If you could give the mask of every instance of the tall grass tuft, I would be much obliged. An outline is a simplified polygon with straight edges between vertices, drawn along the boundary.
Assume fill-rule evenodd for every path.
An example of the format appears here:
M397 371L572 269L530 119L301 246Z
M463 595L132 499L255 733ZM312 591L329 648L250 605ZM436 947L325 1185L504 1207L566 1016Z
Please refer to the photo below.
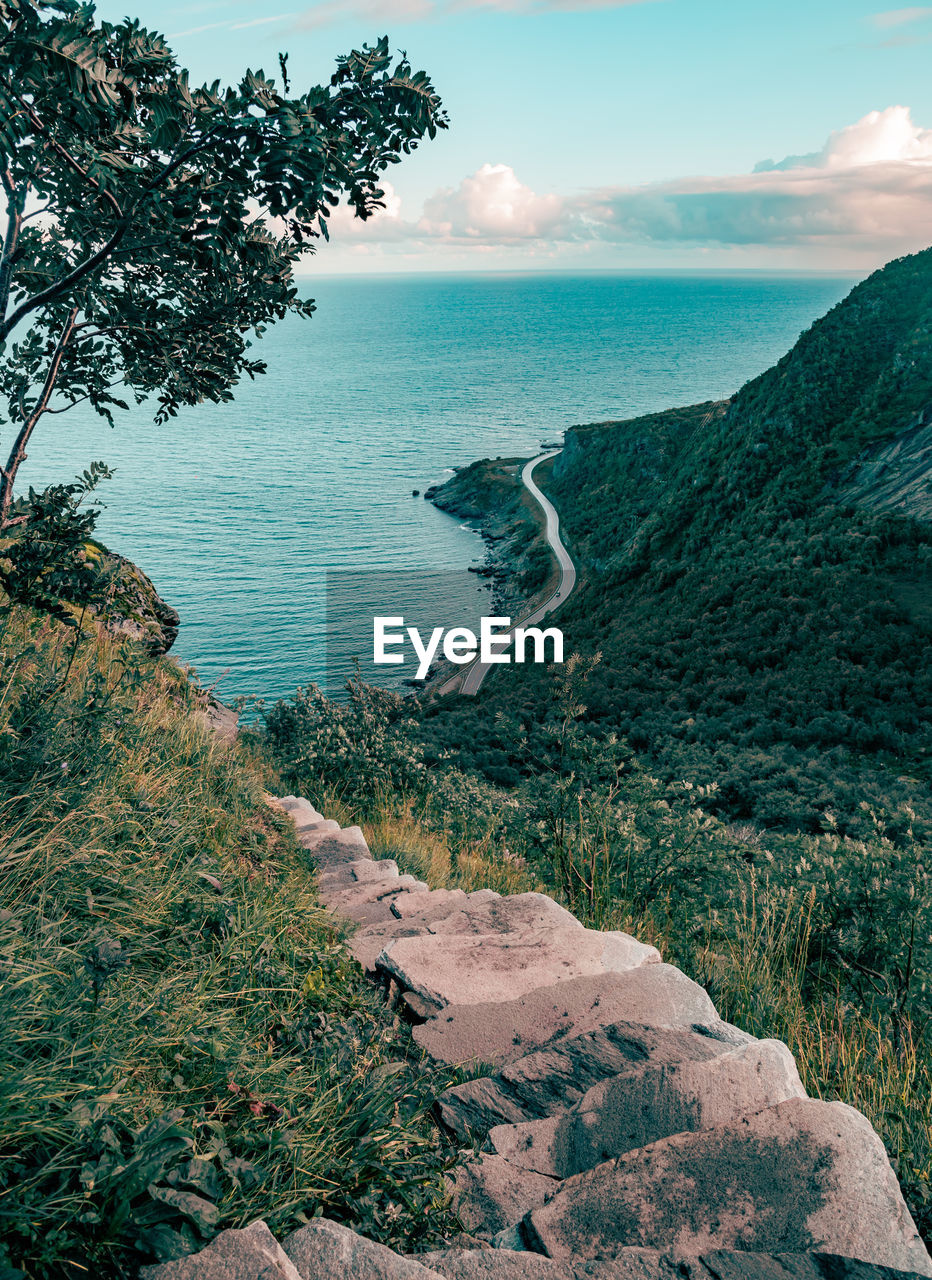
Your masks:
M311 864L286 820L263 802L269 771L257 756L221 743L207 730L201 697L181 670L94 630L83 635L15 609L8 615L0 649L0 1235L0 1264L31 1278L134 1275L141 1261L184 1255L224 1228L262 1216L280 1233L324 1212L389 1243L426 1247L452 1228L443 1176L452 1158L429 1114L433 1098L454 1077L431 1069L347 957L338 924L317 902Z

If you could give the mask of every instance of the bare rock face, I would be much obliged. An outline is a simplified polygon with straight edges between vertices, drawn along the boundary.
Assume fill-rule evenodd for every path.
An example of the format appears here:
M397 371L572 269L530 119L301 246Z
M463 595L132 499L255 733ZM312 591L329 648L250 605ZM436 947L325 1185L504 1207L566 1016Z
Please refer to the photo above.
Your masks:
M258 1220L241 1230L232 1229L221 1232L206 1248L185 1258L140 1268L139 1280L259 1280L306 1280L277 1242L263 1221Z
M450 1182L454 1207L458 1218L467 1231L481 1238L490 1238L499 1231L521 1220L530 1209L541 1204L559 1185L556 1180L530 1171L518 1169L494 1154L481 1154L475 1159L458 1168Z
M378 967L405 988L439 1004L476 1004L490 1002L509 1002L540 987L577 977L608 972L623 972L660 959L657 949L640 943L625 933L587 930L577 924L572 927L536 927L519 932L398 938L389 943L378 959Z
M455 1065L477 1062L500 1064L514 1061L548 1042L620 1021L661 1026L722 1025L707 992L671 965L651 964L624 973L602 972L549 985L507 1001L452 1006L413 1030L416 1042L435 1060Z
M109 550L94 539L88 539L84 548L87 559L96 564L108 584L106 604L96 610L101 624L106 630L139 642L154 656L167 653L176 640L180 625L180 614L161 597L149 577L133 562Z
M623 1095L638 1074L683 1068L711 1062L730 1051L729 1043L689 1028L653 1028L630 1023L615 1023L556 1041L503 1067L494 1077L468 1081L445 1091L437 1101L441 1120L448 1129L461 1139L481 1137L500 1126L521 1127L521 1132L510 1145L504 1131L497 1137L502 1146L520 1150L531 1133L525 1122L560 1116L576 1107L602 1084L618 1080ZM541 1168L551 1176L564 1176ZM503 1150L498 1153L511 1156L511 1152Z
M341 829L338 823L328 820L318 823L312 823L305 826L298 825L298 835L299 843L311 852L317 864L321 868L347 862L351 862L370 856L367 844L360 828L356 826Z
M485 889L469 892L462 890L438 890L437 889L410 893L398 899L394 907L395 913L400 920L415 916L426 920L440 918L464 907L468 904L478 904L496 901L502 896L495 891Z
M525 1216L520 1229L530 1249L557 1258L611 1258L626 1246L643 1246L693 1257L720 1249L772 1253L831 1253L932 1276L932 1263L911 1220L882 1143L864 1116L843 1104L797 1098L714 1129L668 1137L567 1180L548 1203Z
M422 1261L445 1280L914 1280L916 1274L834 1255L812 1253L773 1255L745 1252L719 1251L699 1257L672 1257L653 1249L623 1248L611 1261L556 1261L534 1254L515 1254L501 1249L445 1251L423 1255Z
M791 1053L781 1041L754 1041L701 1060L684 1058L660 1063L650 1059L593 1085L566 1114L523 1123L499 1125L488 1132L490 1148L519 1168L563 1179L592 1168L608 1159L678 1133L716 1127L787 1100L806 1096Z
M318 1218L285 1238L283 1245L284 1251L303 1280L436 1280L436 1274L412 1258L403 1256L376 1242L369 1240L338 1223ZM248 1280L266 1280L260 1272Z
M399 919L369 927L356 933L349 943L350 951L367 972L376 972L379 954L395 939L405 937L480 934L515 931L528 928L580 926L571 914L542 894L494 895L460 893L458 898L448 897L434 903L425 902L417 914L402 908ZM401 901L405 898L430 898L430 894L415 892L403 895Z
M672 965L650 964L626 973L598 973L536 989L514 1000L476 1005L453 1005L414 1030L415 1040L435 1060L455 1066L478 1061L495 1065L513 1061L549 1042L619 1021L648 1024L657 1027L689 1027L693 1025L723 1025L707 993Z

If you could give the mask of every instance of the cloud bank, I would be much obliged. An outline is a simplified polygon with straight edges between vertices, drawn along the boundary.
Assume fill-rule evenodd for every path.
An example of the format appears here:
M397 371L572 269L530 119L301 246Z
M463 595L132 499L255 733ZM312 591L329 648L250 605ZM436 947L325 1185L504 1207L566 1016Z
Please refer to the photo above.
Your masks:
M859 252L888 257L932 244L932 130L916 126L907 107L892 105L832 134L819 151L761 162L750 175L696 177L638 187L609 187L573 196L535 193L507 164L487 164L455 186L432 194L419 216L406 218L397 195L389 188L386 209L365 225L353 220L345 209L336 212L334 229L357 244L403 243L407 252L444 246L475 251L523 246L556 253L566 246L676 244L698 247L793 247L812 251L815 265L822 250Z

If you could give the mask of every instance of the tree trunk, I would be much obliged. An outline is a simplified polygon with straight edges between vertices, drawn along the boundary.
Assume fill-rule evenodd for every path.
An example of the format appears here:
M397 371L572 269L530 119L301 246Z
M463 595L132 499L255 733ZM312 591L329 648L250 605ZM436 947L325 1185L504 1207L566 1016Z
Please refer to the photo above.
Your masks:
M18 469L27 456L26 447L37 423L46 410L57 380L64 352L71 338L79 310L75 306L70 312L63 327L50 363L40 396L33 409L25 419L13 445L5 468L0 468L0 532L23 522L25 517L11 519L9 514L13 499L13 486Z

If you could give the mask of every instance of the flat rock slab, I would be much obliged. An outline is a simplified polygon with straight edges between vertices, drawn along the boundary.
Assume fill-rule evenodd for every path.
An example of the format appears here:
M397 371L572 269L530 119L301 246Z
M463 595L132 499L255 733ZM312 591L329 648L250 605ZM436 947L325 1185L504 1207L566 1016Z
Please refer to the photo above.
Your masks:
M374 860L370 857L339 864L334 867L323 870L319 873L318 881L322 887L331 883L335 888L400 875L397 863L392 859Z
M377 903L384 903L388 909L385 913L380 913L374 918L378 921L385 921L390 915L390 898L406 889L421 884L414 877L395 875L358 883L335 892L328 893L323 899L330 910L361 923L373 923L373 917L365 908Z
M430 889L407 894L396 903L396 914L400 920L415 916L426 919L440 918L462 908L468 904L478 904L496 901L502 896L495 891L485 889L469 892L462 890Z
M499 1154L509 1156L533 1149L525 1135L537 1135L535 1130L526 1128L526 1122L565 1115L603 1082L619 1079L629 1083L631 1074L648 1070L680 1070L691 1064L704 1064L730 1052L732 1045L690 1028L657 1028L628 1023L616 1023L553 1042L505 1066L494 1076L472 1080L446 1090L437 1101L442 1123L463 1142L497 1132L496 1126L501 1126ZM522 1127L512 1142L504 1130ZM545 1149L545 1137L551 1136L547 1130L542 1133L541 1152ZM559 1177L555 1170L537 1169Z
M243 1229L230 1229L222 1232L203 1250L187 1257L141 1268L139 1274L140 1280L260 1280L308 1280L291 1261L272 1235L264 1221L258 1220Z
M583 928L575 916L548 896L540 893L523 893L496 897L478 902L469 901L458 911L424 920L427 931L440 935L461 935L523 932L540 929Z
M455 1066L476 1061L497 1065L514 1060L554 1039L621 1021L661 1026L722 1025L707 993L678 970L666 964L649 964L624 974L600 973L562 982L507 1001L452 1006L413 1030L415 1040L432 1058Z
M551 1200L522 1219L521 1231L530 1249L557 1258L609 1258L626 1246L642 1246L694 1257L718 1249L773 1253L834 1253L927 1276L932 1275L932 1261L917 1234L882 1143L864 1116L844 1104L794 1099L717 1129L669 1137L566 1180Z
M370 974L376 973L378 958L389 942L397 938L420 936L427 930L415 919L400 920L393 914L394 898L388 900L390 909L383 920L360 929L348 940L348 949L359 964ZM433 1002L428 1002L432 1013L439 1011L442 1006Z
M299 815L306 821L313 821L320 822L325 820L323 815L306 799L302 797L286 796L276 800L277 805L286 812L293 815L297 821Z
M309 830L298 835L299 843L310 852L319 868L333 866L366 858L371 856L363 834L359 826L342 829L335 822L328 830Z
M489 1238L505 1228L518 1222L534 1207L543 1203L560 1185L556 1180L532 1172L516 1169L494 1154L482 1154L458 1168L450 1180L454 1209L465 1230L480 1238Z
M283 1249L303 1280L436 1280L436 1273L412 1258L403 1256L380 1244L357 1234L347 1227L326 1219L317 1219L284 1238ZM248 1280L266 1280L257 1273Z
M490 1148L517 1167L564 1179L594 1167L604 1161L678 1133L714 1128L787 1100L806 1097L792 1054L782 1042L768 1039L729 1049L704 1060L688 1060L659 1063L649 1059L592 1086L567 1113L524 1123L508 1123L492 1128L488 1135Z
M603 932L575 927L533 928L522 932L497 934L424 936L390 941L378 959L378 968L394 978L401 987L442 1005L509 1002L536 989L574 978L611 971L624 972L660 959L658 951L620 932Z
M319 815L306 815L301 811L296 811L293 815L299 843L306 847L316 847L317 842L327 836L337 834L341 829L338 823L333 820L320 818Z
M423 1255L424 1263L445 1280L576 1280L571 1265L526 1252L516 1253L496 1248L472 1250L456 1249L433 1252Z
M350 951L369 973L375 972L379 955L392 940L402 937L485 934L523 929L567 926L581 928L573 916L546 895L530 894L504 896L464 895L453 901L448 899L432 905L428 904L416 914L402 912L396 921L373 926L357 933L350 944ZM414 893L411 897L426 896Z
M391 860L375 861L371 859L363 859L326 868L318 873L317 881L319 894L325 901L332 895L353 887L357 884L399 876L399 870L396 863Z
M917 1273L897 1270L834 1255L809 1253L773 1255L746 1252L720 1251L693 1258L672 1257L650 1249L625 1248L613 1260L584 1262L550 1260L535 1254L510 1253L506 1250L449 1250L422 1255L422 1262L445 1280L913 1280Z

